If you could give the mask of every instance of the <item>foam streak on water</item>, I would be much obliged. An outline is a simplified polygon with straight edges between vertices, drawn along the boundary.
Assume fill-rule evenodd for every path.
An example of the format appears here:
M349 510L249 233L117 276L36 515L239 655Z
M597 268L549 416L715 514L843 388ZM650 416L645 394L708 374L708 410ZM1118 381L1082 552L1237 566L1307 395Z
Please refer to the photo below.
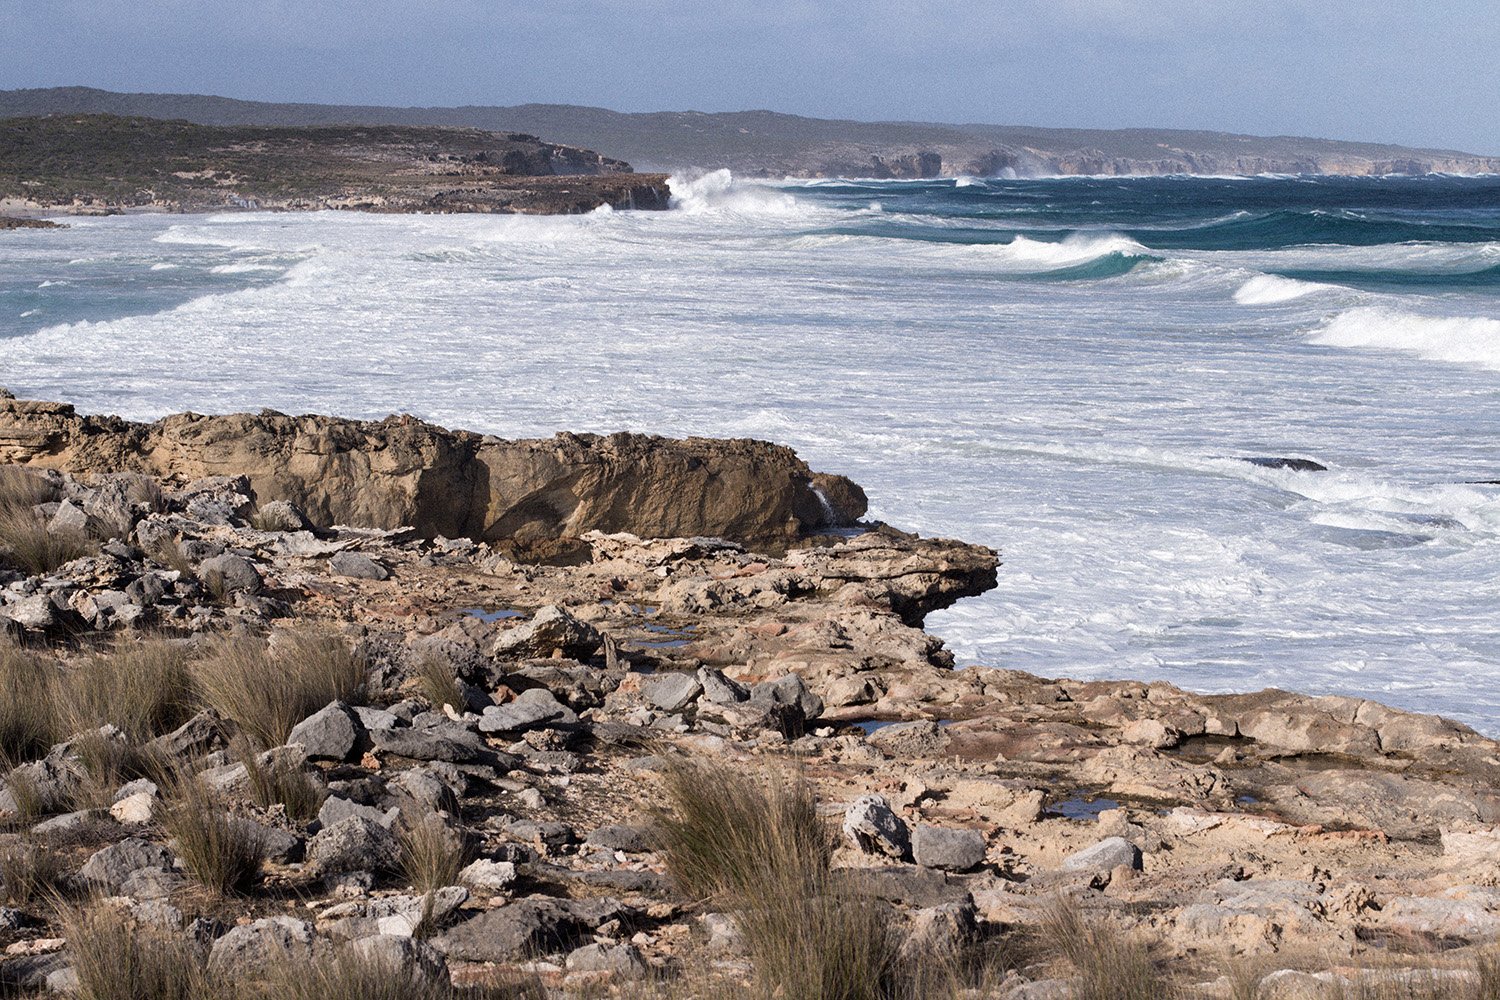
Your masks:
M375 417L398 412L505 435L548 435L559 429L757 436L792 444L818 468L849 474L868 488L876 515L904 527L992 544L1004 553L1000 589L930 619L962 659L1056 675L1162 678L1199 689L1290 688L1351 693L1447 714L1500 733L1500 488L1480 481L1500 479L1500 304L1486 270L1500 264L1495 182L1375 182L1315 193L1304 181L995 181L748 187L721 175L678 187L679 211L556 218L270 215L85 220L69 231L8 233L0 271L0 385L129 417L263 407ZM1330 466L1326 474L1252 465L1243 456L1299 456Z

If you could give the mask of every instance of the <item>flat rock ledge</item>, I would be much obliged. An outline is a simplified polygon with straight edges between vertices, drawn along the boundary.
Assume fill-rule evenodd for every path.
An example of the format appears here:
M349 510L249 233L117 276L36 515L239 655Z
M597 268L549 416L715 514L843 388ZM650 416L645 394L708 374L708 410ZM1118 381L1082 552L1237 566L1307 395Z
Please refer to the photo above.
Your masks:
M851 526L865 513L865 494L845 477L817 475L787 447L752 440L670 439L636 434L588 435L560 434L551 439L511 441L465 431L451 431L404 415L371 422L271 412L210 416L182 413L144 424L113 417L78 415L70 404L13 399L0 390L0 462L88 475L135 471L180 484L215 476L244 476L248 498L261 505L283 500L298 507L316 528L343 524L388 529L410 526L422 537L465 537L498 544L511 553L540 558L558 555L586 531L628 532L647 537L719 537L757 548L781 551L810 532Z
M1500 744L1450 721L1360 699L1270 692L1202 696L1159 683L1049 679L983 665L960 668L923 616L995 586L998 555L988 548L881 528L787 550L798 506L816 479L787 450L754 443L563 437L510 443L395 419L376 424L285 416L175 417L150 425L76 416L69 407L4 400L0 449L43 479L50 496L35 508L57 529L94 532L98 548L45 574L0 567L0 640L28 644L57 668L142 631L210 649L215 638L315 625L343 636L367 664L365 697L314 711L265 759L300 765L327 792L315 820L241 803L275 848L259 889L247 899L208 900L151 821L159 790L133 781L113 794L114 807L72 812L57 806L22 820L16 791L65 791L77 750L61 743L0 787L0 847L54 841L79 875L185 933L213 937L214 961L252 964L271 947L310 950L339 943L420 959L424 973L471 982L507 967L540 976L552 989L675 974L688 967L744 968L734 919L685 899L673 889L651 831L662 768L671 754L755 772L799 771L815 786L831 830L843 833L834 863L894 910L910 940L996 936L1037 928L1062 897L1091 918L1146 937L1194 996L1229 996L1225 956L1265 970L1258 996L1316 997L1360 974L1432 962L1457 963L1500 942ZM460 882L424 897L389 870L397 830L412 822L441 822L475 848ZM68 955L38 906L0 911L0 983L67 982ZM626 485L627 455L658 492L677 482L741 484L695 499L695 526L776 525L737 538L644 536L618 528L633 517L666 526L687 515L671 499ZM231 795L245 785L218 722L203 715L153 744ZM552 540L576 531L577 556L566 564L517 560L507 532L543 522ZM1013 970L984 997L1069 996L1050 965ZM438 496L486 497L475 535L401 528L454 516L436 509ZM436 699L424 681L436 661L452 672L452 693ZM733 521L733 503L778 497L750 520ZM500 486L535 475L538 507ZM776 543L771 552L744 540L762 530ZM544 520L494 511L551 511Z

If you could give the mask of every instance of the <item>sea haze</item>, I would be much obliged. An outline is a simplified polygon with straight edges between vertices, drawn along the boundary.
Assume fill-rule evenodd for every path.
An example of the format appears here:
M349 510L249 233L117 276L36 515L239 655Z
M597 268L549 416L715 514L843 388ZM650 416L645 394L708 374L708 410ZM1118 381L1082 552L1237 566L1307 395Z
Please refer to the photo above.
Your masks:
M275 409L374 417L399 412L512 437L613 430L762 437L793 445L817 468L851 475L870 491L874 515L906 528L991 544L1004 554L999 588L929 620L963 661L1076 677L1160 678L1204 691L1278 687L1359 695L1447 715L1500 735L1500 485L1500 319L1500 178L958 180L747 185L720 173L675 182L676 211L548 217L243 214L69 220L72 230L6 233L0 267L0 381L18 393L142 419L177 410ZM1305 471L1250 459L1311 459L1329 470Z

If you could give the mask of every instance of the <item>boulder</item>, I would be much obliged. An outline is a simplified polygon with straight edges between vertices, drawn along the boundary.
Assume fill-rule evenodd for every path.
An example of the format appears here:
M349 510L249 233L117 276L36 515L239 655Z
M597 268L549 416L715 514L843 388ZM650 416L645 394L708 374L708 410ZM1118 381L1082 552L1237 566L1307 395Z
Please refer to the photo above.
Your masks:
M693 674L672 672L660 675L646 685L644 693L648 701L657 708L665 712L674 713L682 710L692 703L703 691L703 687Z
M198 569L199 577L212 592L228 596L241 593L252 596L260 593L264 586L260 572L246 559L230 552L203 560Z
M561 607L549 605L538 610L529 621L508 630L497 639L491 652L494 657L502 659L524 659L534 657L551 657L557 650L564 657L586 662L601 648L603 641L599 632L591 625L578 619Z
M357 939L347 945L347 952L362 961L374 964L387 971L389 975L401 982L429 988L448 987L449 973L446 961L441 953L431 945L407 935L378 934Z
M221 973L253 974L274 964L310 959L313 953L314 937L312 925L286 915L259 919L231 929L213 943L209 960L210 968Z
M1121 866L1140 870L1142 863L1142 854L1139 848L1122 837L1109 837L1089 847L1069 855L1062 861L1062 870L1067 871L1079 871L1107 873Z
M309 758L338 761L347 760L353 754L364 735L363 727L357 715L342 701L334 701L296 725L287 739L287 745L300 745Z
M362 815L352 815L320 831L307 845L307 861L310 868L321 875L358 871L374 871L391 870L397 865L399 848L395 834L382 824Z
M558 701L551 691L545 688L531 688L518 695L515 700L506 704L486 708L480 717L478 728L485 733L518 733L537 728L547 728L559 725L575 725L578 721L577 715L570 709Z
M755 684L751 691L751 701L761 701L792 706L798 710L804 719L810 721L817 718L822 714L824 706L821 700L809 690L799 674L789 673L779 678Z
M351 551L340 551L331 558L329 566L331 573L336 576L377 581L384 581L391 576L390 570L380 563L365 554Z
M568 954L564 966L570 972L606 973L621 979L640 979L648 975L649 969L639 950L633 945L626 943L604 943L597 942L581 946Z
M845 836L852 844L867 853L882 854L897 860L908 860L911 854L910 834L906 823L894 812L886 798L878 795L865 795L856 799L846 810L842 828Z
M493 892L506 892L513 886L517 878L517 872L515 864L511 862L499 862L487 859L479 859L466 866L459 874L459 880L463 884Z
M982 864L985 858L986 844L984 836L977 830L952 828L922 824L918 824L912 834L911 841L914 858L917 864L927 867L956 872L970 871Z
M313 526L301 509L294 504L284 500L272 500L260 505L254 515L255 526L261 531L292 532L306 531Z
M622 914L624 909L613 899L570 900L549 898L520 900L480 914L452 928L434 940L433 944L451 960L479 962L510 962L574 948L599 925Z
M79 872L80 876L87 881L101 885L113 891L118 890L132 874L145 869L168 870L172 867L172 855L164 847L138 838L129 838L100 850L90 857Z

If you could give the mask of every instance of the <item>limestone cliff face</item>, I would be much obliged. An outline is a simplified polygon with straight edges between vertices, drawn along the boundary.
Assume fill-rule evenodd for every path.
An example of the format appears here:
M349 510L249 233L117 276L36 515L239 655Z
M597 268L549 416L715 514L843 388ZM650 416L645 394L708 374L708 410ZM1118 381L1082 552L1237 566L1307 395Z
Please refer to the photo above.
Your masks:
M82 416L66 404L0 398L0 461L82 474L134 470L184 480L223 475L246 475L260 503L283 499L301 506L316 525L412 526L426 536L468 537L495 542L524 557L545 557L563 553L586 531L627 532L647 537L718 536L758 548L781 550L807 532L851 523L865 512L864 492L843 477L817 476L788 448L754 440L670 439L635 434L593 435L560 434L551 439L511 441L464 431L452 431L405 416L374 422L267 412L218 416L177 414L152 423L132 423L114 417Z

